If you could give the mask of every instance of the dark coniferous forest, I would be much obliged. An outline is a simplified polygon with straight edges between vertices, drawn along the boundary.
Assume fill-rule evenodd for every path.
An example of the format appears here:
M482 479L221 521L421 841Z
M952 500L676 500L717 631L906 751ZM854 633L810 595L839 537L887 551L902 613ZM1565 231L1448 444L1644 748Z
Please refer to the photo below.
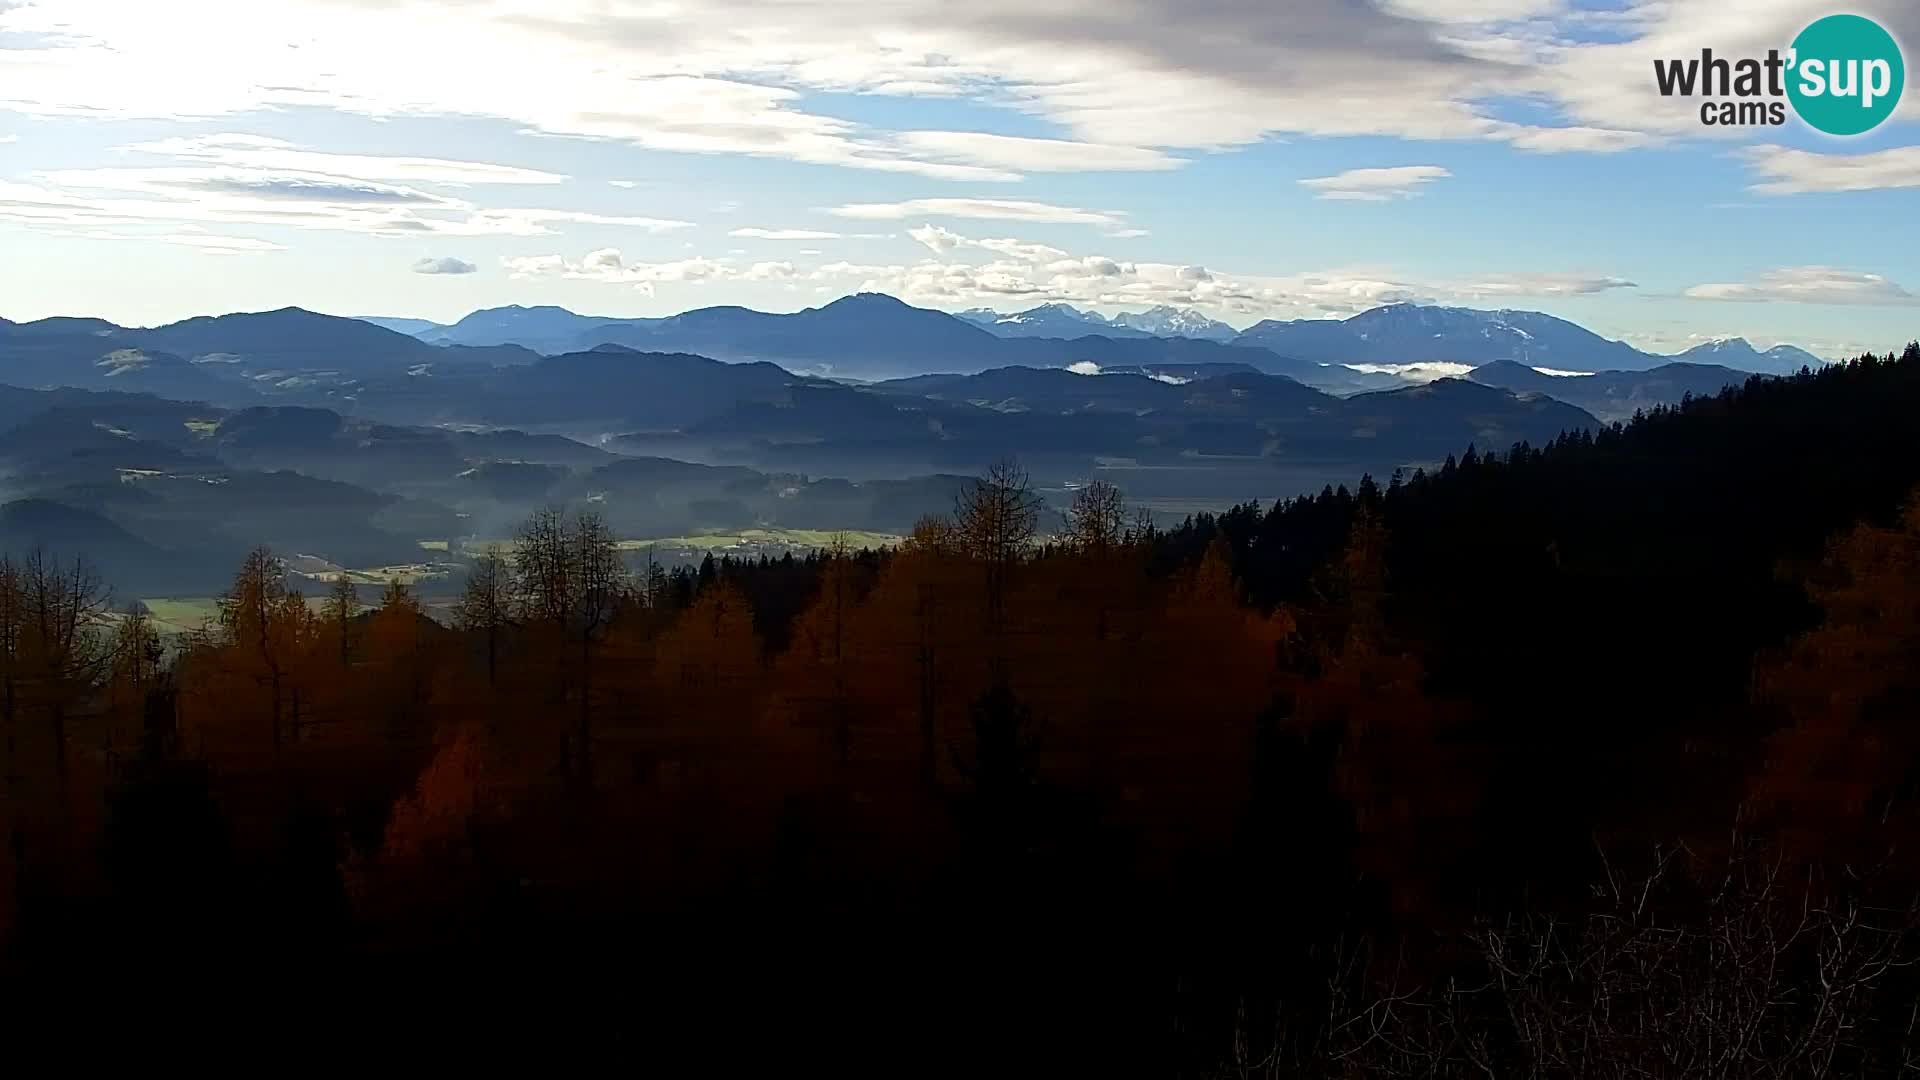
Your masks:
M1018 462L998 464L899 547L632 569L593 513L539 512L475 567L449 627L403 585L301 596L271 549L237 567L215 623L187 640L165 641L144 611L117 609L82 551L35 551L0 562L1 966L70 1025L103 993L179 1008L202 992L249 995L291 1032L316 1015L282 987L364 1007L362 1019L328 1038L400 1037L465 1046L522 1041L558 1058L604 1050L672 1074L746 1072L749 1059L793 1071L1229 1077L1899 1077L1920 1068L1920 427L1920 343L1892 353L1734 388L1539 445L1464 447L1443 466L1157 527L1103 482L1081 488L1055 533Z

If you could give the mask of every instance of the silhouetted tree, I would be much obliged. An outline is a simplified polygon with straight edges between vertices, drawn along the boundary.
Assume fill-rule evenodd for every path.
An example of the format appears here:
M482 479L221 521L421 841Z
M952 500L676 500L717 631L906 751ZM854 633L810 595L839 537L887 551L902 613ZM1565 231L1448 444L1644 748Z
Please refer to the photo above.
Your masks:
M22 634L20 651L24 686L47 715L57 776L65 777L68 757L67 721L78 701L97 684L112 659L111 644L102 627L111 602L106 589L90 565L81 557L65 563L39 548L28 554L20 572Z
M283 740L284 685L294 646L289 628L284 619L286 598L285 565L269 548L261 547L249 552L228 591L219 600L218 620L222 644L244 657L244 670L267 692L269 741L274 755L278 758Z
M1104 480L1094 480L1077 491L1066 514L1066 541L1079 550L1096 557L1103 557L1121 542L1127 528L1125 499L1118 488Z
M1041 502L1031 489L1029 473L1009 458L990 465L988 472L957 497L953 529L963 549L983 569L989 639L999 643L1004 633L1007 594L1012 573L1033 545ZM1000 647L996 645L994 663L1004 662Z
M563 664L572 668L570 683L577 703L568 756L572 772L581 788L593 786L592 703L595 649L626 591L625 573L611 529L600 514L588 511L569 517L554 508L536 512L522 528L514 550L514 589L525 621L536 625L563 643L569 655ZM561 697L566 697L567 685L563 681Z
M350 663L353 620L359 609L359 603L354 583L346 571L341 571L332 583L320 617L334 641L340 666L344 669Z
M499 656L503 635L509 624L513 604L511 567L498 546L491 546L472 564L459 601L454 610L455 624L461 629L480 638L483 644L488 685L497 685Z

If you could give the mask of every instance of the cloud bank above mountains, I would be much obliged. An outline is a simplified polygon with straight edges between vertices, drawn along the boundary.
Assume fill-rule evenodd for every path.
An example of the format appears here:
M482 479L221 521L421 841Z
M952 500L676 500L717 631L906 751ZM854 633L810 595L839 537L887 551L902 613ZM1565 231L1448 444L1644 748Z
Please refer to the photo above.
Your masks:
M620 140L651 149L777 157L959 182L1012 183L1031 173L1179 169L1193 153L1245 145L1272 136L1374 136L1503 142L1528 152L1612 152L1699 130L1690 106L1659 98L1645 72L1646 58L1713 45L1724 53L1782 45L1823 6L1798 0L1764 0L1742 5L1635 3L1588 9L1558 0L1299 0L1285 5L1203 0L1175 4L1133 0L982 0L967 4L906 0L849 8L831 0L716 0L694 4L589 0L278 0L270 5L241 0L38 0L0 10L0 28L16 41L0 71L0 107L40 114L210 119L265 108L326 108L369 115L495 116L548 135ZM809 107L809 92L966 99L1046 119L1066 138L860 125ZM1920 10L1902 0L1865 0L1853 6L1907 40L1920 40ZM1525 124L1500 113L1497 101L1541 100L1553 115Z
M163 252L251 257L261 265L387 243L377 261L422 290L618 287L684 304L715 301L687 290L725 288L760 304L793 292L793 305L864 287L939 306L1062 301L1099 306L1183 304L1232 320L1346 314L1393 299L1492 304L1534 298L1632 298L1662 303L1756 299L1851 309L1908 307L1919 270L1860 251L1685 268L1657 282L1642 257L1544 241L1536 230L1427 257L1378 256L1397 234L1380 227L1362 254L1281 221L1265 247L1221 241L1187 252L1188 216L1226 206L1260 223L1268 186L1330 215L1502 213L1518 178L1546 163L1662 154L1680 146L1734 174L1711 197L1800 209L1824 198L1920 188L1920 146L1804 143L1789 132L1750 133L1739 143L1701 129L1691 104L1660 98L1649 75L1649 56L1764 52L1828 9L1816 0L1673 3L1666 0L979 0L899 0L853 7L840 0L178 0L29 0L0 4L0 130L0 141L35 147L35 166L0 170L0 229ZM715 163L709 175L752 184L752 169L803 166L820 170L782 205L739 211L741 190L718 185L697 211L647 165L663 155ZM337 136L350 125L431 124L446 135L382 151ZM1905 0L1865 0L1853 8L1920 42L1920 9ZM113 124L140 134L57 161L63 141ZM1278 165L1251 176L1232 164L1259 153ZM1920 118L1920 95L1908 94L1900 118ZM1189 198L1156 195L1177 181Z

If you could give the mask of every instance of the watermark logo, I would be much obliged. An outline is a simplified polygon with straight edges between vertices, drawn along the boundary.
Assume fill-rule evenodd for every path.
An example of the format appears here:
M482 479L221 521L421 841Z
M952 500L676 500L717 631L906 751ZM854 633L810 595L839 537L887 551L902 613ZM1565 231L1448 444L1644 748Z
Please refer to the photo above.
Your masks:
M1656 86L1663 97L1705 97L1698 114L1705 126L1780 125L1786 123L1787 105L1808 125L1829 135L1848 136L1871 131L1895 112L1904 88L1904 57L1891 35L1874 21L1851 13L1823 17L1801 30L1785 52L1771 48L1764 58L1728 58L1704 48L1698 58L1654 60Z
M1841 14L1824 17L1803 29L1793 42L1789 63L1798 69L1788 84L1788 96L1801 119L1818 130L1833 135L1855 135L1869 131L1891 116L1898 104L1904 85L1904 62L1899 47L1887 31L1872 20L1857 15Z

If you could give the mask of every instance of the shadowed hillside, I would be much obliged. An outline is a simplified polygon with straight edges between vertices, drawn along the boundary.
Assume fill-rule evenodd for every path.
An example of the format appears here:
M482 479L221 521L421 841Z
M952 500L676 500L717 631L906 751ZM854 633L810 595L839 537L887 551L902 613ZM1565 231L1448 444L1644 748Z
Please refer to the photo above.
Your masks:
M245 556L206 631L168 649L140 610L109 617L95 578L38 555L0 563L1 672L9 736L6 964L39 980L131 957L253 979L290 963L310 972L493 971L544 985L578 963L642 965L664 990L644 995L664 1053L704 1044L749 957L765 987L796 996L774 1024L816 1037L846 1007L917 1038L991 974L1043 949L1047 975L999 999L1047 1023L1012 1022L960 1056L1072 1053L1105 1069L1212 1073L1252 1053L1301 1060L1308 1074L1519 1071L1575 1036L1592 1060L1641 1064L1762 992L1788 995L1751 1024L1769 1075L1799 1075L1810 1057L1878 1075L1911 1053L1915 813L1900 793L1920 747L1902 725L1914 696L1920 451L1904 418L1920 400L1920 343L1893 355L1734 388L1622 424L1448 457L1440 467L1157 528L1105 482L1079 488L1049 532L1025 471L1006 461L965 482L897 548L628 566L602 512L536 511L505 546L476 556L443 628L398 579L378 589L335 575L302 597L271 550ZM42 502L0 509L8 534L121 550L131 541L107 522ZM611 480L751 489L760 474L638 458L599 466ZM1373 423L1492 389L1446 382L1355 406ZM1801 999L1762 960L1853 987L1829 1007ZM826 962L875 981L817 1001L798 993Z

